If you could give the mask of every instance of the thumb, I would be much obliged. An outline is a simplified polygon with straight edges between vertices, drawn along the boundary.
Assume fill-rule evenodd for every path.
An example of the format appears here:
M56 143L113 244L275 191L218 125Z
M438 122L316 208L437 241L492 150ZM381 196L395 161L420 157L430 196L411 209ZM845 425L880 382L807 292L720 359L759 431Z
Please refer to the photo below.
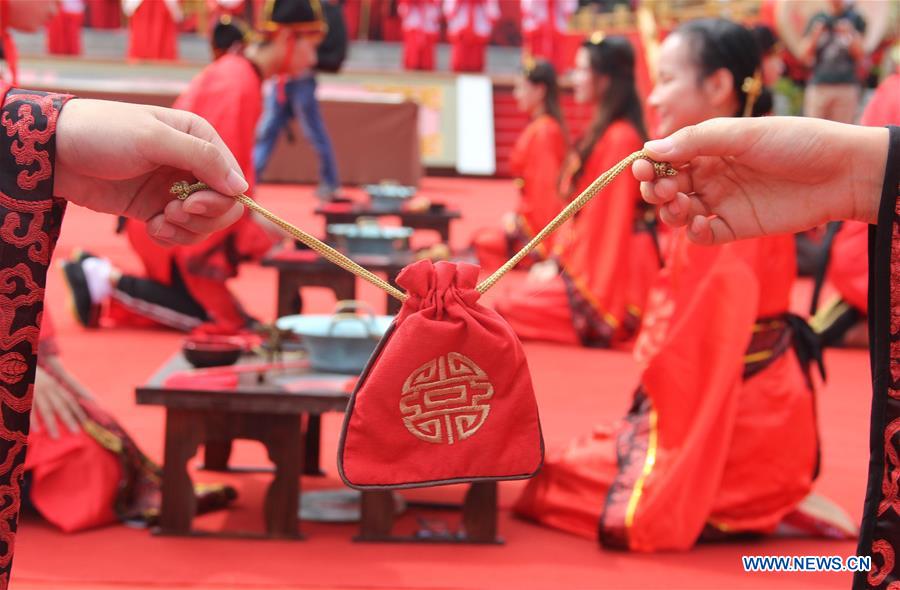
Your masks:
M752 119L730 118L721 118L705 121L697 125L686 127L665 138L646 142L644 149L648 156L655 160L679 164L687 163L698 156L721 156L736 155L740 146L745 144L744 137L753 127L747 123L753 123Z

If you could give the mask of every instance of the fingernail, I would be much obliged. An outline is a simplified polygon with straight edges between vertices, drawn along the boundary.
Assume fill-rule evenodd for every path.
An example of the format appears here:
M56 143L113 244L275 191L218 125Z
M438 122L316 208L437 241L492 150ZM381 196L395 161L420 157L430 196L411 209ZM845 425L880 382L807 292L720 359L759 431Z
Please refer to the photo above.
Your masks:
M249 187L247 182L239 173L234 170L230 170L226 182L227 185L231 191L232 195L238 195L244 193Z
M208 209L204 204L197 202L191 201L187 201L184 206L184 210L192 214L198 215L202 215L206 213Z
M668 153L674 149L674 144L671 139L667 137L662 139L649 141L645 143L645 149L646 149L655 153L662 154Z
M175 237L175 228L170 225L164 224L159 227L156 233L156 237L163 239L169 239Z
M677 216L682 212L682 210L677 200L672 200L667 206L669 210L672 215Z

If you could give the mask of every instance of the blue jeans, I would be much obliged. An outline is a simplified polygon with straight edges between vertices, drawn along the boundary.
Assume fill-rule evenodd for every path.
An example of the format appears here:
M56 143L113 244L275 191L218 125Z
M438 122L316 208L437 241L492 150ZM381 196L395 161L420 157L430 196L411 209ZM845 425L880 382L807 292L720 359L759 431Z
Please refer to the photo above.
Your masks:
M263 114L257 130L257 137L253 156L256 175L258 180L267 165L280 133L292 117L296 116L304 134L311 143L319 158L319 182L330 192L340 187L335 158L331 142L323 121L315 94L317 85L315 76L310 75L288 80L285 85L286 101L282 104L278 103L277 88L273 88L265 97Z

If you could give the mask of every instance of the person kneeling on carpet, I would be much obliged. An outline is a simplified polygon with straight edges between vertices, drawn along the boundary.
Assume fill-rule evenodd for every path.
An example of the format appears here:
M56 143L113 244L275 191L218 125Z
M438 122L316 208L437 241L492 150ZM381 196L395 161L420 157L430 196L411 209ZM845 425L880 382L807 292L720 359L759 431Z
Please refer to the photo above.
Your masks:
M142 526L154 526L159 516L161 468L146 456L124 429L68 371L61 362L49 313L45 310L39 348L39 364L35 384L25 474L23 505L33 507L41 516L64 532L76 532L119 522ZM234 487L217 484L198 484L195 488L198 514L225 508L238 497Z

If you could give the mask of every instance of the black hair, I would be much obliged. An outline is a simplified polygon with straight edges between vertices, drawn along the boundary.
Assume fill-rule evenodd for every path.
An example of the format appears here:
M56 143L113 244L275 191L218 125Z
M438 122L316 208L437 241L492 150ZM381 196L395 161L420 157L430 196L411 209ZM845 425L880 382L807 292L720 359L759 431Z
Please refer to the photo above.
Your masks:
M762 52L753 33L742 25L723 18L705 18L687 22L678 27L674 33L687 37L693 53L693 58L701 73L701 80L724 68L732 74L735 93L738 98L739 106L734 116L741 116L745 110L748 94L744 87L746 81L760 75ZM761 116L770 112L773 104L771 93L763 86L753 105L751 116Z
M245 36L248 30L246 26L243 22L229 15L225 15L218 20L212 32L211 43L214 53L219 54L228 52L234 45L245 42Z
M583 165L589 158L595 144L613 122L622 119L629 121L642 139L647 140L647 135L643 118L642 103L637 91L635 77L635 53L633 47L627 38L618 36L610 36L599 42L585 41L582 46L589 52L591 70L596 75L604 75L609 77L609 86L597 106L594 116L586 134L577 145L576 149Z
M753 26L751 31L756 41L762 57L764 57L775 51L778 40L773 30L767 25L759 23Z
M544 86L545 90L544 103L543 105L545 113L555 119L560 126L564 136L568 143L568 131L560 104L559 95L559 86L556 72L554 66L549 62L543 59L539 59L534 61L533 65L525 69L524 74L525 79L532 84Z

